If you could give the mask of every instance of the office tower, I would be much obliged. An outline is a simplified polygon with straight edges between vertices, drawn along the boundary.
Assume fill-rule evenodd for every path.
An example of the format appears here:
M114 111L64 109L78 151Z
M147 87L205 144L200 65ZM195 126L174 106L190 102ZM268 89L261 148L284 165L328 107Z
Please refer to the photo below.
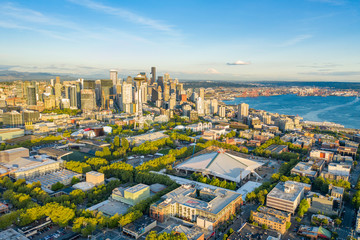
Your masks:
M69 94L70 104L70 108L75 109L77 108L78 103L77 90L75 85L71 85L70 87L69 85Z
M23 125L23 115L18 112L14 110L13 111L4 113L2 116L3 118L3 125L11 127L16 127L22 125Z
M164 78L161 76L159 76L157 82L159 87L160 86L163 90L164 88Z
M200 88L199 91L199 97L204 100L205 98L205 89L204 88Z
M23 93L23 82L17 82L16 84L15 95L16 97L23 98L24 94Z
M156 67L151 67L151 72L152 76L151 79L151 85L153 85L156 79Z
M168 84L165 84L163 90L163 97L165 102L169 101L170 95L170 88Z
M133 78L130 76L129 75L126 79L126 83L131 84L133 84Z
M50 79L50 84L53 88L55 85L55 80L54 79Z
M204 100L200 97L198 97L196 103L196 110L198 114L198 116L204 116L205 113L204 108Z
M83 78L79 78L78 81L80 83L80 87L79 91L84 88L84 79Z
M142 83L141 86L141 99L143 103L146 103L147 102L147 98L148 94L147 87L148 85L146 81Z
M220 105L218 109L218 113L219 117L224 118L225 118L226 114L226 107L224 105Z
M76 88L76 92L77 104L77 108L80 109L81 109L81 82L79 81L78 80L75 84Z
M117 85L118 83L118 74L117 70L110 70L110 79L112 80L113 86Z
M95 87L96 85L94 80L83 80L83 85L82 89L91 89L95 90Z
M58 75L56 78L56 83L62 83L60 81L60 77Z
M61 100L61 108L64 109L70 108L70 100L65 98L64 98L62 99Z
M196 101L198 98L198 94L196 92L192 92L191 97L192 98L190 98L192 102L196 102Z
M68 96L70 96L69 92L70 94L70 85L64 85L64 96L66 99L70 99L70 97Z
M167 82L169 81L170 77L171 76L167 73L165 73L164 76L164 82L168 83Z
M245 103L242 103L238 105L238 120L240 121L247 117L249 114L249 105Z
M96 99L96 103L98 107L101 107L101 80L96 80L95 83L95 89Z
M23 119L24 123L30 123L28 122L34 123L38 122L40 117L40 113L38 111L28 110L24 110L23 113Z
M186 104L185 106L184 104L182 108L183 112L183 116L188 116L189 118L190 114L190 111L191 113L192 107L190 105Z
M211 99L210 102L210 113L213 114L217 114L218 110L218 103L217 99Z
M133 99L132 92L132 84L130 83L124 82L122 86L122 92L121 96L122 110L127 113L130 113L130 104L131 104Z
M46 86L45 89L44 93L47 93L49 95L53 95L53 87L49 86Z
M61 97L62 84L58 82L56 82L55 85L55 103L57 107L60 107L60 104L62 96Z
M178 97L179 99L180 97L180 95L183 94L184 90L183 88L183 84L181 83L179 84L177 84L176 87L176 93Z
M23 98L25 98L26 100L28 91L27 88L32 85L30 83L29 81L25 81L22 85L23 91L22 90L23 94Z
M36 95L36 88L33 86L28 86L27 89L27 104L30 105L35 105L37 104Z
M109 109L110 105L110 97L112 97L112 94L113 84L112 80L101 80L101 107L104 109Z
M169 102L169 109L171 110L175 108L176 104L176 94L174 93L172 94L171 94Z
M82 89L81 92L81 109L86 112L87 111L92 111L96 109L96 101L95 90L93 89Z
M159 100L159 93L157 89L156 88L152 88L151 101L151 102L155 102ZM160 96L161 98L161 95Z
M204 114L206 115L210 115L211 111L211 102L208 98L207 100L204 100Z
M54 109L56 107L56 103L55 96L53 95L45 95L43 98L44 104L44 108L47 109Z

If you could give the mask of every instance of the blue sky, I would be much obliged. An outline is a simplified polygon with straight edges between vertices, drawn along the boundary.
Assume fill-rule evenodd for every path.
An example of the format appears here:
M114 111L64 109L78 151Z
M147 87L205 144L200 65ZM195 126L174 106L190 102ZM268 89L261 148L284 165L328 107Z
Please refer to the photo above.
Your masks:
M322 81L360 81L360 0L287 0L187 1L149 1L125 0L121 1L101 0L66 0L0 1L0 70L6 69L20 71L62 73L69 73L88 78L92 76L108 76L108 69L118 69L122 76L132 75L142 71L150 72L150 67L156 66L160 74L167 72L180 79L253 80L299 80Z

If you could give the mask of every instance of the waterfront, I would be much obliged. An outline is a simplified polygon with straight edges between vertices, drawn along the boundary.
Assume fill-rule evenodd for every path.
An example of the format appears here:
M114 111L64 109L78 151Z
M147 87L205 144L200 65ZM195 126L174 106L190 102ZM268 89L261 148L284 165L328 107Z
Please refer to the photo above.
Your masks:
M249 107L254 109L263 110L274 113L293 115L298 115L304 118L304 120L317 121L327 121L341 124L349 128L360 128L360 103L359 98L353 97L347 97L331 96L325 97L311 96L305 97L290 94L286 95L282 95L265 97L247 98L237 98L234 100L228 101L224 101L225 104L232 105L236 105L243 102L249 104Z

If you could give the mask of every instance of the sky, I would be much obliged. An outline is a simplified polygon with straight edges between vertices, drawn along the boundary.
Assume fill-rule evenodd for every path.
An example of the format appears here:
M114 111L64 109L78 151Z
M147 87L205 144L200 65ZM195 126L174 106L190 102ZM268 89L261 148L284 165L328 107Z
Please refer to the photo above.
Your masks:
M199 80L273 81L360 81L360 0L230 0L226 1L204 0L193 1L131 0L114 1L110 0L68 0L6 1L0 0L0 70L10 70L28 72L46 72L60 74L70 74L81 77L108 76L110 68L118 70L120 76L134 75L140 72L150 73L151 66L157 67L158 74L169 73L173 78Z

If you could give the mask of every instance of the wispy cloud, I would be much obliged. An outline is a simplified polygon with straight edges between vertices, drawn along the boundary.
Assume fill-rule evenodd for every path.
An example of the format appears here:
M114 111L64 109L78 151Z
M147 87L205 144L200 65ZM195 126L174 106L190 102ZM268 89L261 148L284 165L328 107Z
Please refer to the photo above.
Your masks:
M117 41L124 39L130 39L137 42L152 43L149 40L133 34L109 27L103 26L101 28L89 25L83 26L68 20L64 20L66 17L53 17L31 9L25 8L9 3L0 5L0 11L2 14L0 17L0 28L4 28L30 31L35 32L57 39L74 42L79 41L79 38L93 39L107 41L113 41L117 36ZM110 38L107 36L113 36Z
M298 74L307 75L324 76L358 76L360 75L360 71L330 71L332 72L324 71L318 71L314 72L302 72Z
M204 73L209 74L219 74L221 73L217 70L213 68L208 68L210 69L206 69L208 70Z
M160 22L160 21L145 17L125 9L124 8L108 6L101 3L89 0L68 0L68 1L93 10L102 12L106 14L118 17L123 19L129 22L142 25L150 28L164 32L171 35L178 35L178 32L174 30L173 26Z
M249 65L250 63L251 62L247 62L239 60L238 61L229 63L225 63L228 65Z
M324 68L333 68L341 66L343 66L342 64L332 63L312 63L314 64L299 65L296 67L307 68L313 68L317 69Z
M316 2L328 4L335 5L344 5L346 4L346 0L309 0L312 2Z
M312 35L308 34L302 34L304 35L299 35L293 38L288 40L282 44L280 45L283 46L292 46L304 41L313 37Z

